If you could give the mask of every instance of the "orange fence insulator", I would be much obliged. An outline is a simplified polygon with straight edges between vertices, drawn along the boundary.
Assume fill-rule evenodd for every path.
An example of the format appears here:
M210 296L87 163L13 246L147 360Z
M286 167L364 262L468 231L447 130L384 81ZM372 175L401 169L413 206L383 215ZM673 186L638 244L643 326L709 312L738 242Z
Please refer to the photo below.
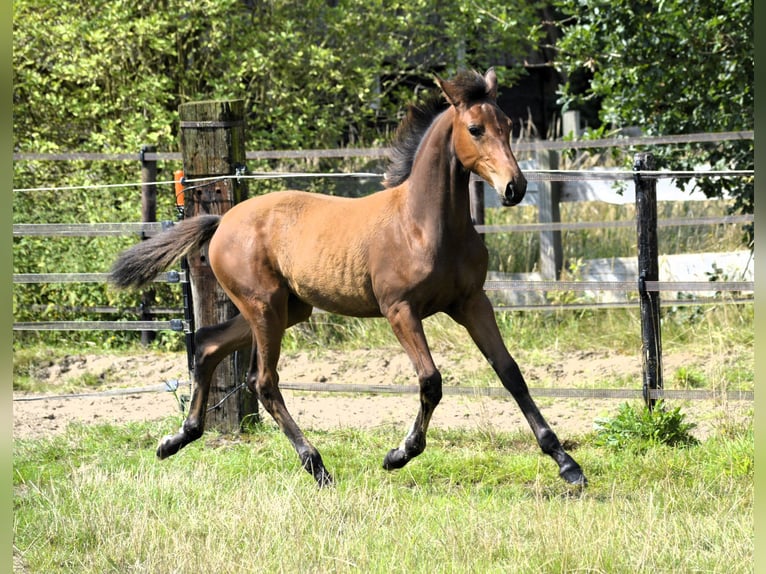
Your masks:
M175 202L177 208L181 208L185 205L184 188L183 178L184 178L184 170L174 170L175 192Z

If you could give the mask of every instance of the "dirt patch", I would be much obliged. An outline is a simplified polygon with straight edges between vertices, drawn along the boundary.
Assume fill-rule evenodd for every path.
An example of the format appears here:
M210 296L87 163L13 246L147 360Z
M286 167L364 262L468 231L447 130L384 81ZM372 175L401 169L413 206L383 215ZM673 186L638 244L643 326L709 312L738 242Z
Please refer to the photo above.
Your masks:
M102 422L119 423L162 420L180 414L178 399L173 393L161 391L166 380L187 380L185 353L141 353L133 356L82 354L35 365L34 376L47 382L49 394L13 393L14 438L34 438L63 432L70 422L97 423ZM300 426L307 430L345 427L368 428L392 425L405 431L413 420L418 404L416 395L313 393L284 390L286 404ZM341 351L328 350L285 353L280 364L281 381L319 383L416 384L412 367L404 353L396 349ZM641 367L638 357L592 352L581 352L569 355L546 353L545 360L532 356L517 358L531 387L584 387L610 381L634 380L640 387ZM512 398L445 395L432 420L432 427L510 431L529 428ZM546 419L562 438L591 431L596 418L614 413L623 401L618 399L567 399L540 397L536 399ZM695 435L703 439L726 421L751 416L752 402L716 403L712 401L690 401L681 405L689 420L698 424ZM494 374L480 355L435 351L434 357L444 377L445 385L466 385L466 380L495 380ZM98 395L61 398L60 393L86 379ZM692 356L667 354L663 359L666 373L690 363ZM118 389L127 394L107 395L101 393ZM178 394L188 393L188 386L183 385Z

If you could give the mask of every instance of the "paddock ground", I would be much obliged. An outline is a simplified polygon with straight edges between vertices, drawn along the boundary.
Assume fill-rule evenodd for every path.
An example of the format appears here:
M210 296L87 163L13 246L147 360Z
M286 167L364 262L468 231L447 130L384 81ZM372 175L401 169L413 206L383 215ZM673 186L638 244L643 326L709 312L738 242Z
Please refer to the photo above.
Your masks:
M14 399L35 397L41 400L13 401L13 438L37 438L63 432L70 422L77 421L88 424L156 421L181 416L177 397L171 392L138 392L119 395L86 396L79 398L56 398L78 381L89 380L97 392L116 389L139 389L160 384L169 379L187 380L185 354L149 352L132 355L86 354L69 356L43 363L36 367L35 377L46 381L48 392L38 394L14 392ZM407 430L418 408L415 394L323 393L283 390L287 406L299 424L307 431L343 427L368 428L391 426ZM346 351L308 351L284 354L280 364L280 380L312 383L415 384L415 378L407 357L396 348ZM530 387L587 385L589 381L634 380L640 387L641 367L637 357L582 352L557 357L553 352L550 361L530 360L528 365L519 360ZM506 398L445 395L432 420L432 428L455 428L503 432L529 428L513 400ZM537 401L544 415L562 439L591 431L597 418L614 414L624 399L553 398L538 396ZM728 401L693 400L672 402L670 406L680 406L688 420L697 424L694 434L702 440L720 427L753 416L753 401ZM471 355L455 356L448 353L433 353L447 385L459 384L463 375L481 373L492 376L481 357ZM666 377L676 369L701 358L682 355L667 355L663 357ZM182 386L178 393L188 392L188 386Z

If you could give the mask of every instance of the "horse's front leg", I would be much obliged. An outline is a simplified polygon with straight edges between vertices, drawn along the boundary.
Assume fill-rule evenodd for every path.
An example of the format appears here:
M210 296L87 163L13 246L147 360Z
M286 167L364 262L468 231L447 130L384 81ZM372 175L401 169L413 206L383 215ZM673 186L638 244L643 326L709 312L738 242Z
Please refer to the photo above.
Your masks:
M442 378L433 361L424 333L421 319L413 313L409 305L401 303L388 308L386 316L395 334L415 367L420 387L420 409L411 428L399 447L391 450L384 458L383 467L388 470L404 467L407 462L424 451L426 446L426 434L432 415L442 396Z
M509 390L525 416L543 452L551 456L559 466L559 474L566 481L573 484L587 485L587 480L579 465L564 449L556 435L545 420L529 393L527 385L517 364L506 348L498 328L491 303L483 292L479 292L453 311L451 315L457 322L465 326L474 341L497 373L505 388Z
M233 319L211 327L202 327L195 333L195 344L194 385L189 413L182 426L177 433L165 437L161 440L156 452L157 456L161 459L169 457L188 444L201 437L204 431L205 418L212 376L215 369L222 359L236 350L250 349L252 339L249 325L241 315L236 315Z
M254 338L250 365L247 376L248 387L253 389L264 408L269 413L290 442L298 455L304 469L314 477L320 487L333 485L333 478L326 468L319 452L305 436L287 409L283 396L278 386L279 378L277 370L280 354L281 341L286 327L311 315L312 306L296 300L290 300L286 292L277 291L266 301L256 301L242 307L251 327Z

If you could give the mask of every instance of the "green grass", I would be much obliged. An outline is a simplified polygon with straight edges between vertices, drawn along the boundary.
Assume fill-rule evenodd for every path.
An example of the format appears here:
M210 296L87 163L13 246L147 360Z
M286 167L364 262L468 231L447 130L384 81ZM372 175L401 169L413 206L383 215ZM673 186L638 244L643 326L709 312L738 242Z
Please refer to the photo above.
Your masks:
M598 446L594 434L575 437L571 451L589 475L590 485L584 490L570 487L558 478L554 462L539 453L531 435L433 430L426 452L400 471L389 473L380 468L383 453L399 442L401 430L308 432L338 481L334 488L318 490L281 433L265 425L237 440L209 435L163 463L154 459L155 438L175 427L178 421L124 426L71 426L64 436L14 443L14 553L20 572L220 572L728 572L752 572L753 426L739 426L696 445L683 448L653 445L640 452Z

